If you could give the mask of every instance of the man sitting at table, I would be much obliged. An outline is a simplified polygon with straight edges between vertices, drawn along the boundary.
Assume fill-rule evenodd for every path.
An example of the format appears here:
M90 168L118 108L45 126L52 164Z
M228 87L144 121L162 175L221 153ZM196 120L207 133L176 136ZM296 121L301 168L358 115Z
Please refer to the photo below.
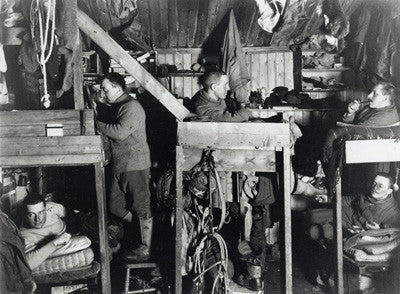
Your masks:
M208 116L211 121L220 122L241 122L248 121L252 112L245 108L240 107L233 113L229 112L226 102L227 93L230 89L228 75L221 71L206 72L202 78L202 83L203 89L197 92L192 99L196 114L203 116Z

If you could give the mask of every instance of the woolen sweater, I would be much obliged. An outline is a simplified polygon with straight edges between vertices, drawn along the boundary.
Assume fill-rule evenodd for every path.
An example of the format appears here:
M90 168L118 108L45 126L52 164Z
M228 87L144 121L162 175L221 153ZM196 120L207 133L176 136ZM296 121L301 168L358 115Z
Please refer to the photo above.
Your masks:
M228 110L225 100L221 99L217 100L212 99L204 89L202 89L195 94L192 99L196 114L203 116L208 116L211 121L220 122L239 122L248 121L251 113L248 109L242 108L233 114L231 114Z
M107 114L99 116L98 127L99 131L110 139L110 145L112 161L112 170L114 174L130 171L143 170L150 167L150 152L147 140L145 123L146 119L144 110L140 103L125 92L107 109Z
M350 115L346 114L343 118L343 122L355 124L359 125L378 126L387 126L395 123L399 121L399 116L396 108L393 104L393 106L389 106L381 108L370 108L368 105L363 108Z

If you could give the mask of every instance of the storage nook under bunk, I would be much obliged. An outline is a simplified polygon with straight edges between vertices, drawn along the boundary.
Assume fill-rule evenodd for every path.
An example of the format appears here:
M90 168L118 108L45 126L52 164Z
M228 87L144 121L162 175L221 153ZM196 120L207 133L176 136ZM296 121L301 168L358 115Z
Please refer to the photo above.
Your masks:
M93 166L95 173L95 186L97 201L98 222L101 289L102 293L111 293L107 231L106 224L106 203L105 196L104 155L101 136L95 135L93 110L39 110L37 111L12 111L0 113L0 167L6 167L10 168L25 167L68 166ZM82 272L75 277L80 278L84 276ZM64 276L68 281L73 278ZM50 282L58 282L57 279ZM97 275L98 270L93 272Z
M178 122L178 143L176 149L176 221L176 229L175 274L175 293L182 293L182 276L181 271L182 265L181 254L182 250L183 208L183 173L191 170L201 159L204 150L212 150L216 171L232 171L237 172L242 171L277 172L277 152L283 155L284 228L285 232L285 271L283 288L285 293L292 293L292 259L290 189L290 131L288 123L226 123L204 122Z

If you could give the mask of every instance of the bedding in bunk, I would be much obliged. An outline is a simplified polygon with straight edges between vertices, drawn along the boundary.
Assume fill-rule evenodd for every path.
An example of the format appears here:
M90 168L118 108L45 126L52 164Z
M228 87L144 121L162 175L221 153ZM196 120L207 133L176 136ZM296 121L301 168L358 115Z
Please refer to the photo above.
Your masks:
M50 273L65 271L79 268L81 267L90 265L94 259L94 254L92 248L87 248L80 251L65 255L50 258L46 260L32 271L33 275L36 276L45 274Z

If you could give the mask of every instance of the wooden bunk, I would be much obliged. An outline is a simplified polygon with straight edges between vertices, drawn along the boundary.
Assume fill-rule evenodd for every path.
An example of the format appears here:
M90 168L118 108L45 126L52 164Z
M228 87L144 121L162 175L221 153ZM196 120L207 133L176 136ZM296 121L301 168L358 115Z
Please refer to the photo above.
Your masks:
M39 111L9 111L0 113L0 167L33 167L56 166L83 166L90 165L94 166L95 176L99 230L102 293L111 293L108 245L108 235L106 225L106 210L104 170L103 166L104 158L101 136L95 135L93 114L93 110L67 110Z
M400 161L400 142L396 139L375 139L373 140L350 140L345 142L345 163L348 164L370 163L377 162L395 162ZM336 292L340 294L344 293L343 266L343 249L342 226L342 191L340 172L337 169L336 176L337 174L336 185L336 199L335 203L334 216L336 240L336 269L337 273L336 278Z
M188 171L201 160L202 150L207 149L216 150L213 154L217 171L249 171L276 172L276 152L283 152L284 211L285 247L285 274L283 292L292 293L292 259L290 191L290 135L289 124L285 123L225 123L203 122L178 122L178 144L176 148L176 221L175 282L175 294L182 293L181 259L182 241L182 223L183 205L182 200L183 172Z

